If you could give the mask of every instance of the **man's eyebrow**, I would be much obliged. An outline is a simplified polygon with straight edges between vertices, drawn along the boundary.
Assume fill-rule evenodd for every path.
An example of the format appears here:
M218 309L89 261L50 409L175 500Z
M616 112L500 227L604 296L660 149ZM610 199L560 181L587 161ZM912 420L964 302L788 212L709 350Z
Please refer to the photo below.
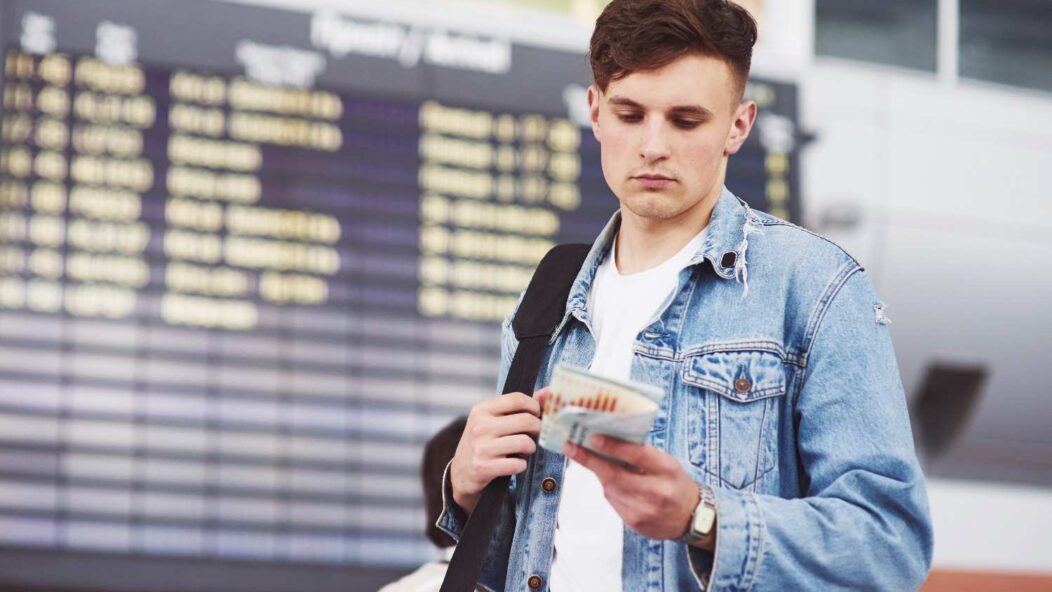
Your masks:
M706 118L712 116L712 112L708 109L699 105L684 105L680 106L674 106L669 112L680 115L693 115L693 116Z
M681 115L693 115L699 117L708 117L712 116L712 112L708 109L699 105L680 105L670 108L670 113ZM608 102L614 105L622 106L644 110L643 105L626 97L616 95L609 98Z
M608 102L615 105L625 106L630 107L642 109L643 107L642 105L628 98L616 95L609 98Z

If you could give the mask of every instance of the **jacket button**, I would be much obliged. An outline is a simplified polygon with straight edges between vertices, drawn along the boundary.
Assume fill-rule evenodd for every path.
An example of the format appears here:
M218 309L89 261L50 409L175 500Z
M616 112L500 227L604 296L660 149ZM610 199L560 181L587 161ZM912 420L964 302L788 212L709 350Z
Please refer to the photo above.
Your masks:
M731 251L724 253L721 259L721 265L726 268L731 268L735 266L736 262L737 256L736 252Z
M736 391L743 394L748 392L751 388L752 384L747 378L741 378L735 381L734 386Z
M555 479L548 477L543 480L541 485L544 492L548 493L552 493L557 487L557 483Z
M538 575L532 575L527 579L527 584L530 589L535 590L540 589L542 582L542 578Z

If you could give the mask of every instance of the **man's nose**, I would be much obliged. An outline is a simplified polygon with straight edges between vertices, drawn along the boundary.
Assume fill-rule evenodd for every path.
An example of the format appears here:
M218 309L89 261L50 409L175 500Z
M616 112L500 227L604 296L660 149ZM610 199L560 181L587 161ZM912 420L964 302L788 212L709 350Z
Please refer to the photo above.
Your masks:
M669 157L668 137L664 122L656 118L647 122L644 131L643 145L641 146L640 155L647 164L653 162Z

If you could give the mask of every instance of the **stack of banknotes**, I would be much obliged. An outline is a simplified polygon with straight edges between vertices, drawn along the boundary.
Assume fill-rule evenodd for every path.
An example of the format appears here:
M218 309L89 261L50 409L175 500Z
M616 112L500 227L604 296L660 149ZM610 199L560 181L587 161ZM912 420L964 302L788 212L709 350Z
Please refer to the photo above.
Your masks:
M652 385L611 379L580 369L559 364L554 370L548 399L543 410L541 430L538 441L542 447L552 452L561 453L567 440L588 449L588 438L595 433L635 443L643 443L651 429L664 391ZM623 460L606 457L615 462L625 464Z

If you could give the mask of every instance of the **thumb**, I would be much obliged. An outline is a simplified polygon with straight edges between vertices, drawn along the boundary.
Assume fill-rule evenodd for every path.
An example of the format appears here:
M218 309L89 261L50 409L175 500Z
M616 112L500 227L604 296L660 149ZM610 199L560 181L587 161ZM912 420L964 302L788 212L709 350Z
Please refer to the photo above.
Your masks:
M542 414L545 409L547 404L551 397L551 392L550 387L545 387L533 393L533 398L538 402L542 410Z

